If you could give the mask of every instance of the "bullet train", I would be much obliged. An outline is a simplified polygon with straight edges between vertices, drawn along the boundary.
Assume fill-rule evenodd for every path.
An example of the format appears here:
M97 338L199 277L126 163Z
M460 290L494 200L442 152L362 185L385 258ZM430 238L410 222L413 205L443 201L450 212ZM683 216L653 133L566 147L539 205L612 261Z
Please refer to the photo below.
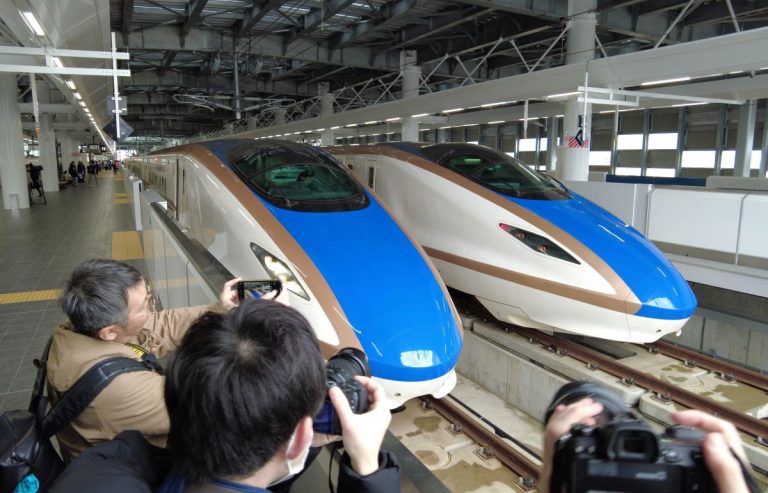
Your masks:
M502 152L478 145L450 143L438 144L393 143L376 145L328 147L328 151L345 163L379 197L431 257L448 286L473 295L499 320L547 331L565 332L612 340L643 343L654 341L667 334L679 332L696 307L696 298L682 276L650 241L624 222L599 207Z
M285 141L229 139L179 146L127 162L127 168L168 200L168 212L189 237L200 242L231 272L245 279L281 279L288 292L290 305L300 311L310 322L317 335L326 359L343 347L357 347L366 352L373 377L383 385L392 408L419 395L445 396L455 385L456 378L454 370L462 344L461 323L446 288L427 255L370 192L360 185L345 167L320 148Z

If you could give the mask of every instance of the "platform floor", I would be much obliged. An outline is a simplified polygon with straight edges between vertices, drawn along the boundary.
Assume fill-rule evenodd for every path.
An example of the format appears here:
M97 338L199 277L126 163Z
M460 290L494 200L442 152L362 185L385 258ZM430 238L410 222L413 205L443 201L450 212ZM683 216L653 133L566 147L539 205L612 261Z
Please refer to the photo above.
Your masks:
M114 176L111 171L99 174L95 187L81 184L75 188L69 186L57 192L47 192L47 205L35 203L31 208L17 211L0 210L0 412L14 408L26 408L35 378L33 359L39 357L52 331L65 317L57 302L60 290L76 265L89 258L115 258L130 263L143 271L144 267L140 249L136 249L133 241L136 237L129 205L124 192L122 172Z

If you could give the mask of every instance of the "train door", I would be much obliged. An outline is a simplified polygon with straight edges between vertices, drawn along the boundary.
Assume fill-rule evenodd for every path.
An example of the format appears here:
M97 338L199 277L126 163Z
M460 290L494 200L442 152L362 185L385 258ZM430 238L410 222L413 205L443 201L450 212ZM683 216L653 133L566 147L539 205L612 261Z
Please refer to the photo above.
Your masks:
M190 228L190 219L191 213L189 199L189 179L185 163L183 162L178 163L177 178L177 186L178 204L177 208L178 214L178 222L182 229L187 230Z
M180 167L179 159L178 156L175 160L174 178L175 176L174 193L175 215L176 222L180 222L180 215L179 211L180 203L180 189L179 185Z

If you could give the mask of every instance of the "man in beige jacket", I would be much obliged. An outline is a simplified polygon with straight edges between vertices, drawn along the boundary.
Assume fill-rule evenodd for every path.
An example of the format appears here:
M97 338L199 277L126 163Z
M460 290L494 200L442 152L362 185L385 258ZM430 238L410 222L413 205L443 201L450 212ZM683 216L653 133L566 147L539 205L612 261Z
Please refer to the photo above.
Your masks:
M206 311L226 312L237 305L237 295L233 287L238 278L227 282L221 291L218 302L210 305L154 312L152 298L140 273L130 265L111 260L96 259L83 262L74 271L64 290L61 304L70 321L55 328L48 363L48 390L53 404L92 366L109 357L119 356L140 359L141 349L160 357L175 349L193 322ZM165 377L152 371L141 371L119 375L101 392L81 414L57 433L65 461L69 462L87 447L111 439L123 430L140 430L152 444L164 447L169 427L169 420L163 396ZM134 349L125 343L141 346Z

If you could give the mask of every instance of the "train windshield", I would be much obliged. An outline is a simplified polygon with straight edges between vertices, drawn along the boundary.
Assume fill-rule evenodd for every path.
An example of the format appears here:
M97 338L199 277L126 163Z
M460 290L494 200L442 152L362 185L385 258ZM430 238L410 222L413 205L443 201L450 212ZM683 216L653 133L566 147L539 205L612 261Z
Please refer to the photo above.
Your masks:
M478 145L466 144L438 144L424 147L419 150L430 159L437 163L502 194L520 198L532 199L555 200L563 199L571 197L566 188L558 182L531 169L522 162L504 153Z
M319 212L344 211L362 209L369 204L368 196L343 167L324 153L308 145L286 142L267 142L255 144L249 144L236 149L229 156L235 170L257 194L269 202L279 207L298 211Z

